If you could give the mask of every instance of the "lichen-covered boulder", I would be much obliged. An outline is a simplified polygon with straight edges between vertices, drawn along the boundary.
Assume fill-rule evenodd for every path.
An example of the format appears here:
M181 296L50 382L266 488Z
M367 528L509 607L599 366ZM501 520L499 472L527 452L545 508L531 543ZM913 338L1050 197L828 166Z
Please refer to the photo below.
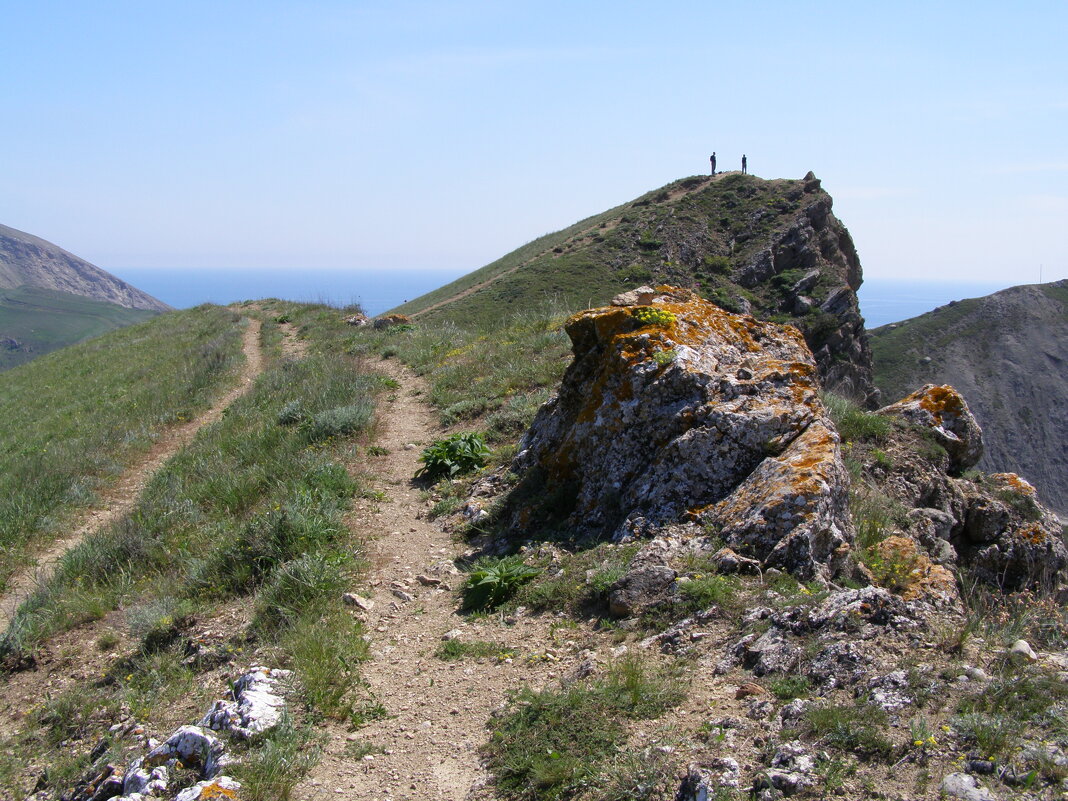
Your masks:
M969 486L965 495L967 505L956 547L980 580L1009 591L1028 589L1052 590L1063 584L1068 566L1068 550L1064 542L1060 522L1056 516L1038 502L1037 491L1030 483L1013 473L999 473L984 477L979 484Z
M225 799L232 799L238 801L241 797L239 792L242 785L231 777L221 776L216 778L199 782L192 786L182 791L175 797L174 801L221 801Z
M402 325L407 325L411 324L411 320L408 316L401 314L392 314L376 318L373 323L373 330L383 330Z
M964 470L977 464L983 453L982 431L962 396L952 386L928 384L903 399L878 410L880 415L897 416L929 430L949 454L951 468L958 471Z
M727 312L688 291L660 286L649 304L592 309L573 316L565 325L575 353L556 397L541 408L512 467L542 484L512 511L511 526L521 532L549 513L574 534L619 539L652 535L665 525L688 520L712 529L737 553L806 577L832 574L847 560L853 533L847 510L848 476L840 457L838 438L819 399L816 366L798 330Z

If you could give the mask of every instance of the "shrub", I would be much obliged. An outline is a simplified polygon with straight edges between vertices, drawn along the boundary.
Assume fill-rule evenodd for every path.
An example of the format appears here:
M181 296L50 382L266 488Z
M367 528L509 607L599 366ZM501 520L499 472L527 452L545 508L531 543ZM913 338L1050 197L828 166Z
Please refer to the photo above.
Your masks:
M478 561L466 580L463 590L465 609L490 609L500 605L512 597L520 586L537 576L541 571L524 563L521 556L515 555L498 558L486 558Z
M323 615L306 614L290 627L282 638L282 644L298 677L302 695L309 705L320 714L339 720L351 720L356 713L356 691L361 684L358 668L360 662L368 657L368 644L362 637L364 631L363 626L342 610L336 608Z
M373 402L368 399L358 403L326 410L315 415L309 420L306 429L306 435L311 442L317 442L334 437L349 435L362 431L369 423L374 410Z
M768 683L768 689L780 700L787 701L807 696L811 689L811 681L804 675L791 675L773 679Z
M233 776L242 783L241 797L250 801L288 801L292 796L292 790L301 778L318 760L321 748L307 729L296 729L287 717L283 717L282 722L275 728L233 767Z
M482 436L475 432L456 434L445 439L436 441L424 450L420 458L424 465L414 474L417 478L424 477L432 481L471 471L484 465L491 452Z
M830 705L809 708L806 712L805 720L812 733L830 746L867 755L888 755L893 746L882 733L888 728L887 714L879 707L871 705L843 706Z
M167 596L151 601L143 605L134 607L127 611L126 616L131 635L141 640L141 648L144 653L152 653L170 646L180 635L182 630L192 622L193 605L190 601Z
M278 414L276 418L279 425L287 426L298 424L304 421L307 415L300 400L294 400L285 404Z
M669 350L658 351L653 357L655 363L659 366L664 367L674 362L677 356L677 351L674 349L667 349Z
M683 700L682 688L673 676L646 665L639 657L633 656L610 665L604 678L585 685L573 684L558 690L533 691L525 688L511 698L509 711L498 723L486 748L490 768L495 775L497 789L505 799L571 799L591 783L611 772L609 763L626 743L627 731L623 723L626 718L650 720Z

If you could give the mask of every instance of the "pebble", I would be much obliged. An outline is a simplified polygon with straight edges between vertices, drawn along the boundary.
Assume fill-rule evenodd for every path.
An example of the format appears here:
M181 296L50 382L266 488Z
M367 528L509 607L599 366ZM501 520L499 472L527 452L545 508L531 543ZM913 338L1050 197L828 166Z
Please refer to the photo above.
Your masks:
M367 612L372 609L374 605L373 601L357 594L352 592L343 594L342 599L345 604L349 606L353 606Z

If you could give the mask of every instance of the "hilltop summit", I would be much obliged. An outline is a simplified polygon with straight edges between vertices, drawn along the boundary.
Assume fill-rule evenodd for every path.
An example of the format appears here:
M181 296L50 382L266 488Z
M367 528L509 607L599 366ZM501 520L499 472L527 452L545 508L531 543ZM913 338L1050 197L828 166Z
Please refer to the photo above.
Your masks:
M56 291L107 302L128 308L156 311L169 311L170 306L52 243L30 234L0 224L0 289L12 289L27 286Z
M618 293L644 283L686 287L726 309L799 327L815 357L823 386L866 402L875 401L871 359L856 295L863 279L860 261L848 231L832 212L833 200L811 172L799 180L767 180L739 173L686 177L560 231L535 240L492 263L396 309L421 321L438 320L487 323L509 312L521 311L552 297L576 308L601 305Z

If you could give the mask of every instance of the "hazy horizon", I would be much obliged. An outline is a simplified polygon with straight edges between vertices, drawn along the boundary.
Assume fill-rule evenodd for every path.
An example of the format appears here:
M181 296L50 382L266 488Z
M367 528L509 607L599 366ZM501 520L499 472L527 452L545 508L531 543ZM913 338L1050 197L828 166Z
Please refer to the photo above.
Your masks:
M377 315L448 283L463 274L431 270L388 271L324 269L320 268L274 269L217 268L212 270L181 269L134 269L113 271L120 278L176 308L185 308L207 302L222 304L270 297L305 302L320 302L339 307L357 303L370 315ZM976 281L899 280L874 278L865 280L858 295L866 326L872 328L916 316L951 301L990 294L1013 284Z

